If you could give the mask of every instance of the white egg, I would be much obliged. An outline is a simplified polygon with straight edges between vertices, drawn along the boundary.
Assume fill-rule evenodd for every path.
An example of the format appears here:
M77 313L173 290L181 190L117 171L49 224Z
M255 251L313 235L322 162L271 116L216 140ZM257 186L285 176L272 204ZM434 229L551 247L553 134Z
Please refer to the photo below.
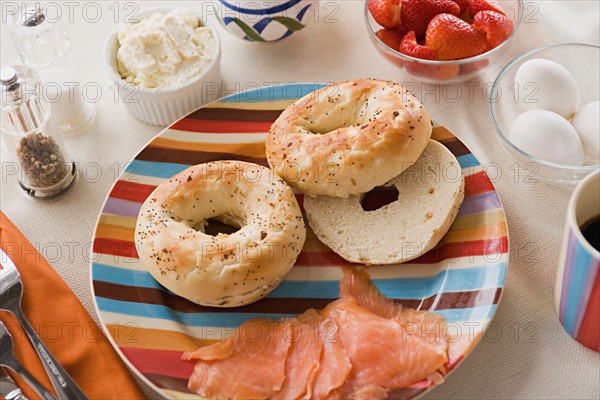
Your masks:
M519 115L513 123L510 132L510 140L518 148L527 153L540 159L563 165L577 166L582 165L585 158L581 141L575 129L567 120L560 115L551 111L543 110L530 110Z
M515 98L522 110L543 109L555 112L568 119L576 112L580 104L580 93L578 85L575 79L567 69L559 63L545 59L533 59L527 61L520 66L515 75L514 81L515 83Z
M585 155L596 160L600 160L600 101L596 101L582 106L573 117L571 123L576 130L582 142Z

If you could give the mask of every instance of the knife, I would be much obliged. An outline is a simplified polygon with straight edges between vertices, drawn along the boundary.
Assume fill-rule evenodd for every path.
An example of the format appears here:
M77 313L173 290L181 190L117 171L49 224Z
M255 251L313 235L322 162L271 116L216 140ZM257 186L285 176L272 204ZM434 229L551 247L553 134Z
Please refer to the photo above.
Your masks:
M4 397L7 400L28 400L28 398L24 396L20 388L16 384L3 367L0 367L0 395Z

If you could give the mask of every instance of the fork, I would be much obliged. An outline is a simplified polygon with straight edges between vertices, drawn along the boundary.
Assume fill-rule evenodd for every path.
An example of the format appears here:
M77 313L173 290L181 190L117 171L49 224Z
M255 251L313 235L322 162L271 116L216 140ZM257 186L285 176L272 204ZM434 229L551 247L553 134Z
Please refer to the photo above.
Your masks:
M40 382L35 379L16 359L13 352L14 347L12 337L8 332L4 324L0 321L0 366L8 367L14 371L26 381L36 393L46 400L57 400L57 398L50 392L43 387Z
M15 315L15 316L22 326L36 351L43 363L59 399L64 400L88 400L85 395L69 375L53 356L43 343L23 313L21 307L21 301L23 293L23 287L20 276L13 262L4 251L0 249L0 290L0 309L8 311Z

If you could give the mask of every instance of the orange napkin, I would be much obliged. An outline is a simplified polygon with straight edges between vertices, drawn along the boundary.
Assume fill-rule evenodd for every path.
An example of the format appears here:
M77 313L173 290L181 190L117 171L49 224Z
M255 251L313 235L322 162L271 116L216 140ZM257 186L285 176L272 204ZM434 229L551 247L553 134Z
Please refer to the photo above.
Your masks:
M23 311L42 340L62 366L66 369L87 396L91 399L144 399L143 394L128 370L101 330L90 316L71 290L48 263L5 215L0 210L0 246L16 265L24 285L22 304ZM54 391L41 362L24 332L12 314L2 311L0 317L13 337L16 358L49 390ZM11 372L11 375L30 399L40 399L18 376Z

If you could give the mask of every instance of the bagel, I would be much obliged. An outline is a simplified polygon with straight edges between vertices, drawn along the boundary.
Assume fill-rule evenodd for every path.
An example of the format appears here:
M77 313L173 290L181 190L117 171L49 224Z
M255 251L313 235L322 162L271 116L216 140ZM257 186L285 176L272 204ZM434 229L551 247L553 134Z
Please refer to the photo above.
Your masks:
M292 267L304 244L306 230L300 208L290 187L270 170L259 165L238 161L217 161L191 167L176 175L156 188L142 206L137 222L135 240L139 257L151 275L162 285L174 293L200 305L220 307L233 307L252 303L266 296L279 285L283 277ZM208 219L215 219L241 229L231 234L218 233L215 237L204 232Z
M432 129L430 118L421 103L403 86L393 82L377 80L357 80L335 84L316 91L302 98L286 109L272 125L266 141L266 155L271 168L293 187L310 196L325 195L345 198L350 195L364 193L392 179L415 162L428 143Z
M432 140L416 163L401 174L389 182L384 186L395 186L399 194L397 200L381 208L371 211L364 211L361 202L365 195L354 195L346 199L324 196L313 198L306 196L304 200L304 206L310 227L321 241L346 260L369 265L402 263L418 257L436 246L449 229L457 214L464 197L464 180L461 168L453 154L437 141Z

